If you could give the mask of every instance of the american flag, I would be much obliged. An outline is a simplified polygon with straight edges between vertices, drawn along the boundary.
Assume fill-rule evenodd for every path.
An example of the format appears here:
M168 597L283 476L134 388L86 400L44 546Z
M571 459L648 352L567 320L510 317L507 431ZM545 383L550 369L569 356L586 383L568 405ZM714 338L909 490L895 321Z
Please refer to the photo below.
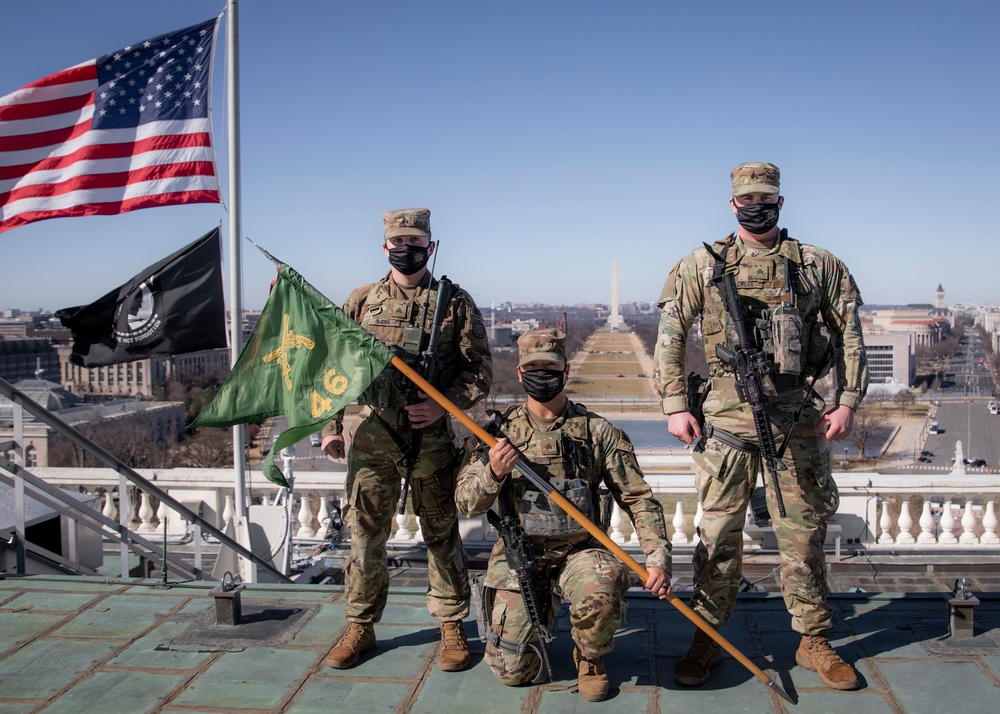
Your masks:
M51 218L88 215L111 215L149 207L190 203L221 202L211 139L210 110L210 84L213 48L218 18L171 33L162 35L37 80L0 99L0 232L25 224Z

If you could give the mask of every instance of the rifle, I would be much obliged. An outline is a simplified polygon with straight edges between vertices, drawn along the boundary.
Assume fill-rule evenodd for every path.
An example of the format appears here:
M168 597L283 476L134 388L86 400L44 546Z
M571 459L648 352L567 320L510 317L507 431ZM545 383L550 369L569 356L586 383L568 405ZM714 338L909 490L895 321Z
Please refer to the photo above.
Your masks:
M548 628L543 607L534 580L537 573L537 566L534 556L534 547L529 537L524 533L519 519L510 502L509 485L505 484L501 489L498 500L500 513L491 510L487 512L487 520L497 531L503 541L505 557L508 565L516 574L526 613L539 640L537 645L528 643L528 647L535 650L541 661L541 666L533 683L537 684L543 681L555 681L547 647L554 638Z
M438 349L442 322L455 291L453 284L445 275L438 282L437 296L426 347L421 350L418 368L419 374L432 385L437 381L440 361ZM409 446L404 451L400 462L405 468L398 505L398 515L405 515L406 505L412 473L419 458L423 433L423 429L411 429ZM417 341L422 342L423 334L423 325L427 307L425 302L419 326L407 330L420 329ZM409 404L415 402L417 388L413 385L407 400ZM404 333L404 345L407 338Z
M526 613L539 640L539 644L527 643L507 646L525 647L535 650L542 662L533 684L555 680L547 647L554 638L550 631L535 581L537 566L534 556L534 547L529 536L525 534L519 518L513 506L510 495L511 483L508 478L501 486L497 501L499 513L490 509L486 514L488 521L503 541L505 557L508 565L516 574ZM486 426L487 433L494 437L504 436L500 428L501 414L495 410L490 410L491 421ZM480 440L476 446L476 437L470 437L470 444L478 456L485 464L489 465L488 446ZM498 637L494 645L505 648L505 642ZM484 632L490 629L487 621Z
M737 340L734 352L720 344L716 346L716 356L735 373L735 388L740 401L750 405L760 450L771 478L780 515L784 518L786 511L781 494L778 471L787 468L780 458L769 418L768 397L778 395L771 379L772 365L765 354L755 343L747 330L747 319L737 292L734 275L725 271L725 261L705 242L706 250L716 263L711 281L717 288L723 301L724 308L734 323Z

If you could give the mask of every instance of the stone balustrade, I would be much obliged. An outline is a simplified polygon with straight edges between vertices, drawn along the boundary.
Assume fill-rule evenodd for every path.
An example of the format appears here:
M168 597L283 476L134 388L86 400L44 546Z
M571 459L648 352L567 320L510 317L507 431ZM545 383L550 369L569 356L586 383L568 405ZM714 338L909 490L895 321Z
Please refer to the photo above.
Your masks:
M860 472L834 473L841 495L840 509L831 524L829 543L831 550L916 552L927 549L956 551L966 549L977 551L1000 548L997 507L1000 496L1000 479L991 474L957 475L925 474L886 475ZM681 551L692 548L697 541L696 527L701 516L692 473L654 473L657 469L676 468L687 455L678 454L650 463L641 453L638 457L656 497L662 502L673 547ZM171 469L139 471L143 475L222 529L232 517L232 469ZM344 501L345 471L296 471L295 494L291 510L293 539L302 545L314 544L330 538L330 510ZM35 468L33 473L55 485L105 493L102 512L110 518L118 519L118 474L103 468ZM174 543L190 538L189 525L162 503L156 506L148 495L134 491L126 501L136 532L165 534ZM398 547L422 542L418 521L410 508L405 516L397 516L390 543ZM466 545L489 545L497 538L484 517L461 520L461 531ZM615 507L610 520L610 538L627 548L638 547L630 521ZM748 522L744 538L747 550L775 547L772 529L755 527ZM271 503L279 491L257 473L253 473L247 492L257 502Z

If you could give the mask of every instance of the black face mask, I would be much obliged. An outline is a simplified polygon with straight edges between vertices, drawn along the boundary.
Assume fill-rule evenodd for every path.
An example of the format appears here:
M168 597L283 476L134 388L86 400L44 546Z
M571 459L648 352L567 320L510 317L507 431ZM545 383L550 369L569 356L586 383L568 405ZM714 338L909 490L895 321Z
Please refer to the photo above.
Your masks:
M407 276L412 275L420 271L427 263L429 250L429 246L401 245L389 249L389 254L388 259L391 266L402 274Z
M539 370L523 371L521 375L522 387L528 395L539 402L546 403L556 398L563 390L565 379L565 371L558 369L543 369Z
M755 235L761 235L767 233L777 225L779 216L779 204L758 203L745 206L737 206L737 220L744 229Z

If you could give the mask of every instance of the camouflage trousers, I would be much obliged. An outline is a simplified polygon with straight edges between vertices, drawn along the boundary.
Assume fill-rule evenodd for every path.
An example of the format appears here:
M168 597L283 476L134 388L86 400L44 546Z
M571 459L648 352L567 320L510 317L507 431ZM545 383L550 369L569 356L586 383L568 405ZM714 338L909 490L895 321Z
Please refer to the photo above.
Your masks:
M344 567L347 619L354 622L374 623L380 620L387 601L389 583L386 544L394 526L404 467L398 465L399 451L383 426L369 418L357 422L349 455L346 488L348 499L344 519L351 532L351 555ZM411 477L409 509L416 513L427 552L429 585L426 603L430 614L440 621L463 620L469 613L470 590L465 555L459 533L455 500L456 452L447 429L435 425L424 430L421 452Z
M553 591L556 596L568 602L572 638L584 658L592 659L610 653L614 647L613 637L626 613L625 595L630 585L629 571L612 555L603 549L587 548L569 554L557 569L553 568L555 581ZM519 591L496 590L490 621L491 630L505 640L515 643L539 642L528 617ZM519 654L504 650L491 643L487 643L484 660L501 683L511 687L533 681L541 666L540 657L532 650ZM545 568L545 561L540 561L538 566Z
M833 478L830 450L826 439L813 428L820 413L811 408L794 432L782 459L787 468L779 471L779 484L787 516L780 517L771 477L764 466L759 453L748 453L728 446L715 439L704 440L695 450L696 484L704 515L698 526L699 541L694 554L695 589L690 606L716 627L725 624L732 613L741 580L743 545L742 531L751 494L757 484L757 474L763 471L768 506L780 553L782 594L795 631L805 635L825 634L831 627L832 612L826 600L829 591L823 547L827 531L827 523L837 510L840 498ZM732 420L726 420L724 428L753 443L758 442L753 427L738 429Z

